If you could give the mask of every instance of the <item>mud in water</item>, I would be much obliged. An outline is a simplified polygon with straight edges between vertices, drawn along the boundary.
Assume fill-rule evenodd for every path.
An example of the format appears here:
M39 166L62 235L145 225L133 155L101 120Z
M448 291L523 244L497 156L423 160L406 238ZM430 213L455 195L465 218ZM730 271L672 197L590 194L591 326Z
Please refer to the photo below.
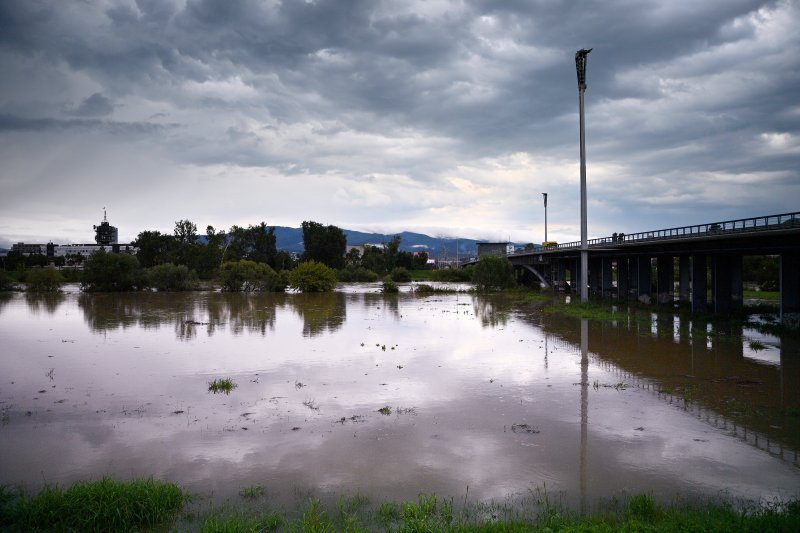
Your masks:
M468 488L469 501L512 498L541 487L577 508L622 493L648 492L661 499L725 496L759 501L800 496L800 346L796 339L767 336L745 329L723 329L671 316L639 315L620 310L616 321L590 322L543 313L541 304L519 304L504 296L380 294L375 285L356 285L331 294L236 295L216 293L64 294L49 298L6 294L0 301L0 484L21 484L32 491L46 483L67 484L108 474L121 478L155 476L219 500L236 497L243 487L259 485L276 501L288 501L300 494L334 495L362 493L380 499L415 499L422 491L462 500ZM226 394L209 392L210 382L229 377L236 385Z

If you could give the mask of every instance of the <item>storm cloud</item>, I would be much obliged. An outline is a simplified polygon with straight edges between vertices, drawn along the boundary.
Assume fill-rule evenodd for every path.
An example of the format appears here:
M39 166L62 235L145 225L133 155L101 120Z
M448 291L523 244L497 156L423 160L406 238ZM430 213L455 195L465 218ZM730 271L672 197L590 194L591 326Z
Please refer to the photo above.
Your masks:
M590 46L586 108L590 236L793 211L800 207L800 112L799 7L796 1L713 0L708 2L424 1L89 0L81 2L13 0L0 3L0 221L0 245L19 240L87 241L104 205L125 240L148 228L170 231L173 221L184 218L222 228L266 220L268 224L296 226L308 219L354 229L391 231L412 230L469 237L541 241L543 234L541 192L549 192L549 234L561 241L578 237L578 104L574 52Z

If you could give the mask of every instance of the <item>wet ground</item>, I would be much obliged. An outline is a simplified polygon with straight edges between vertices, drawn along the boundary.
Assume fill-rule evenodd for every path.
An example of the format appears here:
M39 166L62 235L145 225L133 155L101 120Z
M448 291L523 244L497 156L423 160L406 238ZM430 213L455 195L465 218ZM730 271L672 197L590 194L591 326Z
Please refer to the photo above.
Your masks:
M73 291L50 298L16 294L0 298L0 484L21 484L33 491L45 483L66 484L107 474L122 478L155 476L218 500L235 497L242 488L259 484L277 502L312 492L320 496L366 494L379 499L414 499L422 491L464 500L512 499L536 488L561 495L567 504L583 507L625 492L649 492L661 499L725 496L759 501L800 496L800 347L797 341L730 327L721 329L671 316L639 315L620 309L617 321L589 322L542 312L542 303L517 303L504 296L380 294L376 285L354 285L333 294L238 295L214 293L164 294L81 294ZM209 381L230 377L237 386L227 395L209 393Z

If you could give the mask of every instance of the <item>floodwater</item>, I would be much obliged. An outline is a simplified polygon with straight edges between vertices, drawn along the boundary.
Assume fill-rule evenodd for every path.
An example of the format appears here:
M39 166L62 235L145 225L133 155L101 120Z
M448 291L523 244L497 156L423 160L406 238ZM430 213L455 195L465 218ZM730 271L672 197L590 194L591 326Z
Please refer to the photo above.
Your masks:
M67 484L108 474L118 478L157 477L216 500L235 498L241 488L260 484L276 502L311 493L320 497L365 494L380 500L414 499L423 491L470 501L508 500L540 488L581 510L624 493L649 492L659 499L720 497L759 502L800 498L800 343L747 330L718 330L671 316L638 316L621 309L618 321L595 322L546 314L538 303L516 303L503 296L380 294L376 285L353 285L331 294L242 295L215 293L81 294L74 290L53 297L18 294L0 296L0 482L35 490L46 483ZM231 378L238 385L229 395L209 393L208 383L216 378Z

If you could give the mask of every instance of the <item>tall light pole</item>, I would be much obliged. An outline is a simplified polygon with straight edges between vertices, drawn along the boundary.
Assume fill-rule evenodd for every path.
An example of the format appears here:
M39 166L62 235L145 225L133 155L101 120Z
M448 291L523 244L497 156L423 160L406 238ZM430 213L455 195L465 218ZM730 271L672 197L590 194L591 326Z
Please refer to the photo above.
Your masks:
M542 193L544 201L544 212L545 216L544 235L544 242L548 242L547 233L547 200L548 194L546 193Z
M582 302L588 302L588 253L587 230L587 204L586 181L585 140L584 95L586 88L586 71L587 57L592 48L578 50L575 55L579 94L580 130L580 174L581 196L581 250L580 297Z

